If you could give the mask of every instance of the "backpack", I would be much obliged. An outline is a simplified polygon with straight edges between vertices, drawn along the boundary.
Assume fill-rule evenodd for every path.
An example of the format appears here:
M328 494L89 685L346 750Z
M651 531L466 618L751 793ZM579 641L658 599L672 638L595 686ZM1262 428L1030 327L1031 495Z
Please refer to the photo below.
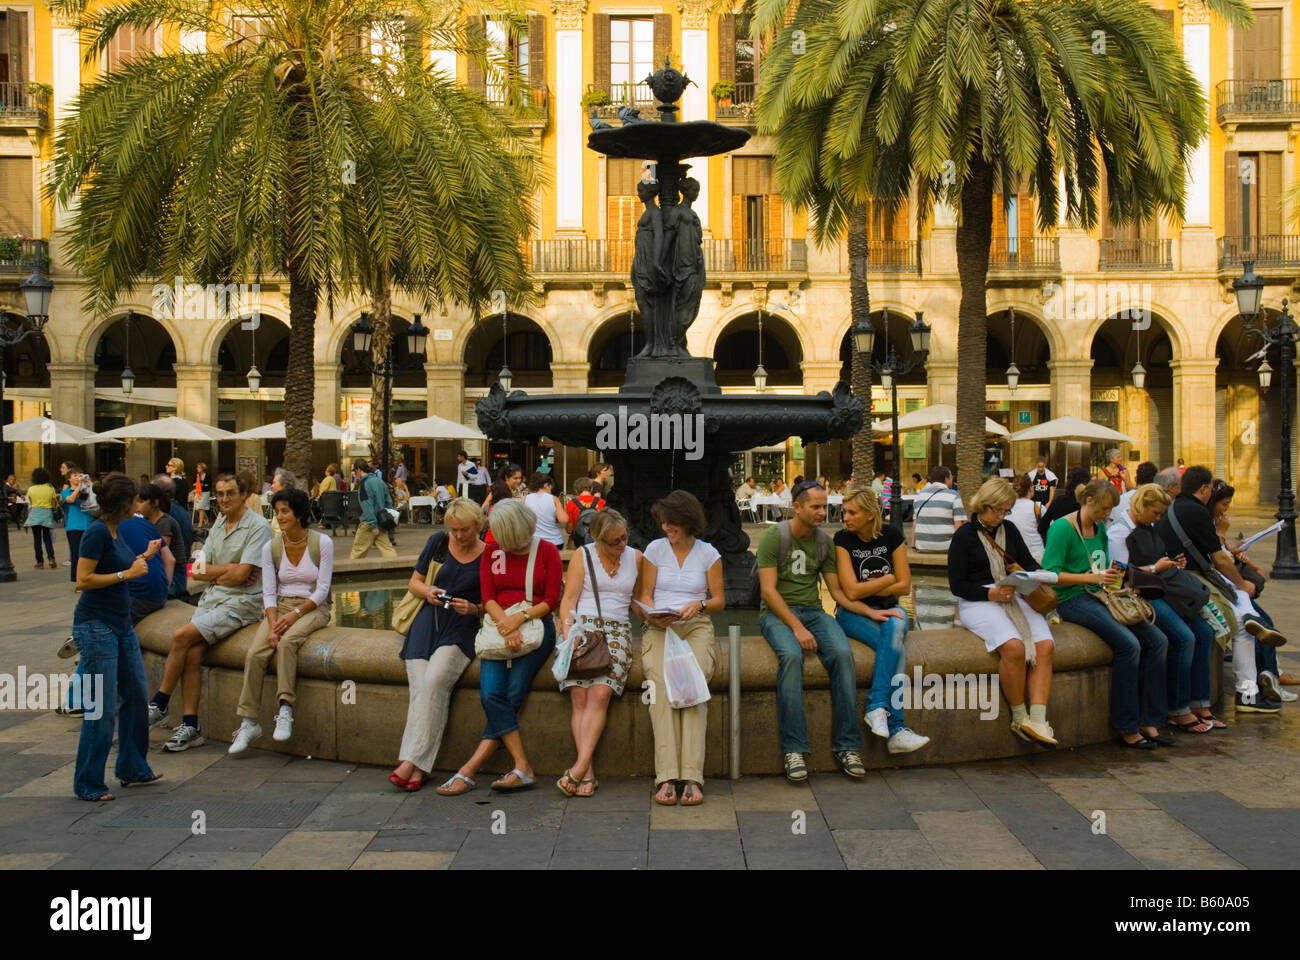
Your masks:
M572 539L575 547L581 547L590 542L590 524L599 512L593 501L591 505L581 507L572 535Z
M320 567L320 531L310 528L307 532L307 553L315 566ZM282 535L274 535L271 540L271 551L274 569L278 579L278 574L284 551L284 541Z
M777 565L778 570L785 562L792 548L792 533L790 527L790 521L784 520L777 524L780 541L778 550ZM814 528L814 538L816 546L817 560L817 571L820 571L829 553L831 543L829 537L819 525Z

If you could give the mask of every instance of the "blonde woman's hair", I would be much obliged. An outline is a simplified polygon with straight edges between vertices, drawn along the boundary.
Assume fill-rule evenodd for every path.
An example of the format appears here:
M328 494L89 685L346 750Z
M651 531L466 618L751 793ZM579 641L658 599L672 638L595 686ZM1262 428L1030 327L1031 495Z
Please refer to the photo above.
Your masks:
M174 457L168 460L167 466L183 474L185 469L184 461L177 457Z
M1154 483L1148 483L1136 488L1131 497L1129 510L1134 520L1141 513L1150 508L1159 505L1167 507L1172 501L1172 496L1158 484Z
M860 490L856 489L846 497L846 502L852 505L860 512L872 515L873 520L869 522L866 529L859 534L860 538L868 541L876 539L879 535L884 523L883 513L879 498L872 488L868 487Z
M989 477L976 492L970 504L970 516L976 516L987 508L997 509L1014 505L1016 498L1016 491L1006 479L1001 477Z
M467 498L457 498L450 501L445 510L444 517L445 521L454 520L470 525L477 533L483 529L485 518L482 509L476 502Z
M1107 479L1098 477L1076 487L1075 492L1076 499L1081 507L1089 497L1100 507L1114 507L1118 503L1119 495L1114 486Z
M620 528L627 529L627 520L619 513L611 509L598 510L589 525L589 537L591 541L603 540L607 533Z
M489 527L496 542L506 553L521 554L527 553L535 532L537 519L536 514L522 502L511 498L494 504L489 515Z

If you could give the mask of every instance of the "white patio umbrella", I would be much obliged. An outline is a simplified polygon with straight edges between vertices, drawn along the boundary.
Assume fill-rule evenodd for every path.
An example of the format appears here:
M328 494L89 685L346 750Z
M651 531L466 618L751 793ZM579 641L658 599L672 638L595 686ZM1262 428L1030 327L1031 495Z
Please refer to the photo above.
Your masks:
M932 404L925 407L899 415L898 428L900 433L922 429L937 428L947 423L955 423L957 414L955 406L948 404ZM986 416L985 421L985 432L1004 437L1010 436L1010 431ZM887 434L892 432L892 423L890 419L872 421L872 433Z
M131 424L94 435L93 442L111 439L148 439L182 441L214 442L233 439L235 434L217 427L177 417L166 417L158 419Z
M8 442L31 442L45 444L69 444L84 445L98 442L93 431L57 420L41 416L5 425L3 429L3 439ZM106 440L102 442L121 443L117 440Z
M286 429L283 421L278 421L253 428L234 434L232 439L246 440L285 439ZM312 440L340 441L346 438L344 428L318 420L312 420Z
M436 416L430 416L418 420L410 421L396 425L392 432L394 437L404 439L457 440L484 440L487 436L475 428Z
M1128 435L1105 426L1070 416L1062 416L1015 433L1010 436L1011 442L1026 441L1061 440L1087 442L1095 441L1104 442L1121 442L1136 443L1136 440Z

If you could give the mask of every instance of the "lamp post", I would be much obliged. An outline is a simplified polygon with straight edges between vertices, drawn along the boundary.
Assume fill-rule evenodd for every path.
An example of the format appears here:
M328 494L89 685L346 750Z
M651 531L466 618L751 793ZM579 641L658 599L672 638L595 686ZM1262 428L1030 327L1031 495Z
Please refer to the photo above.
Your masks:
M1277 372L1282 393L1281 430L1281 478L1276 518L1285 524L1277 535L1276 552L1271 574L1274 579L1300 580L1300 560L1297 556L1295 497L1291 471L1293 393L1292 388L1298 331L1289 314L1288 300L1283 298L1283 308L1276 324L1268 327L1260 315L1264 281L1253 272L1253 261L1247 259L1244 263L1243 275L1232 284L1238 300L1239 309L1248 330L1262 338L1268 346L1280 347L1281 358ZM1274 372L1265 357L1258 370L1261 392L1268 391Z
M19 285L24 297L29 326L20 321L16 324L11 324L6 315L0 314L0 371L3 371L4 351L6 347L15 346L31 335L40 334L48 319L50 295L54 284L44 275L44 262L37 262L31 275ZM17 578L10 554L8 534L8 507L6 490L5 502L0 505L0 582L14 582ZM7 478L9 473L8 447L0 436L0 478ZM0 374L0 411L3 411L3 392L4 378Z
M395 371L393 341L390 337L383 361L373 370L383 378L381 420L382 437L380 441L380 471L386 483L389 479L392 388ZM367 313L363 313L352 329L354 352L360 358L370 358L374 332ZM413 315L413 320L407 332L408 354L424 358L429 330L422 324L421 313ZM366 361L359 358L359 364L364 368Z
M925 363L930 347L931 328L923 321L923 312L918 311L914 322L908 329L913 355L906 363L896 354L888 340L889 313L885 312L886 326L886 360L881 364L872 358L876 331L868 319L862 317L854 323L851 331L855 348L881 376L882 386L891 393L893 464L893 477L890 500L890 523L901 528L901 454L898 424L898 380Z

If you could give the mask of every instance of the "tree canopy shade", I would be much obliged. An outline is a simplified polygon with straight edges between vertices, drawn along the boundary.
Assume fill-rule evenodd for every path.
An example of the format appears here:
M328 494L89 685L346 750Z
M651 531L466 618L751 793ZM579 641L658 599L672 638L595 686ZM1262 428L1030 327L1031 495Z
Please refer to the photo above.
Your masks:
M497 289L514 298L526 295L527 283L520 245L532 226L524 197L540 188L540 172L531 148L512 134L509 117L425 61L424 46L463 51L496 69L504 84L522 87L522 80L482 38L466 34L461 9L421 0L282 0L245 9L231 20L218 5L186 0L139 0L87 10L86 0L51 0L51 9L87 37L86 60L96 62L120 28L170 27L207 37L205 50L174 49L129 60L99 81L84 87L58 137L52 191L65 205L78 195L69 230L70 256L87 283L86 308L105 314L124 290L178 275L197 284L287 276L290 308L290 355L285 397L286 465L305 476L309 472L314 370L314 319L322 294L330 309L340 294L386 294L389 281L434 305L456 300L477 309Z
M958 321L958 481L968 497L979 483L984 441L987 276L995 194L1034 193L1039 230L1053 230L1060 208L1071 222L1092 228L1098 219L1098 188L1105 170L1109 219L1116 224L1183 215L1187 162L1208 131L1207 102L1167 22L1141 0L798 0L750 0L755 32L775 35L759 81L758 132L777 137L776 173L784 196L813 214L817 242L825 244L844 235L856 208L870 198L897 209L916 183L918 222L925 222L936 200L954 205L957 215L956 246L961 293ZM1237 26L1251 21L1242 0L1208 0L1208 9Z

